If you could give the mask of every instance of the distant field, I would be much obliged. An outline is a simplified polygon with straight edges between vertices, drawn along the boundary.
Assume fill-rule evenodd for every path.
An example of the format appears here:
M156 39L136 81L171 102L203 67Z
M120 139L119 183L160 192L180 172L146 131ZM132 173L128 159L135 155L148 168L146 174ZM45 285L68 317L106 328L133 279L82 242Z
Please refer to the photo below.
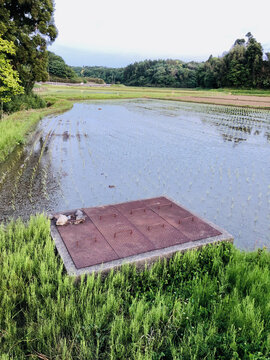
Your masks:
M65 99L76 101L77 100L100 99L117 99L140 98L144 98L161 99L181 101L195 102L237 106L270 109L270 90L244 90L222 89L215 90L189 89L156 88L132 87L128 87L121 85L115 85L108 87L87 87L79 85L70 86L56 85L50 85L44 84L35 88L35 91L48 100Z

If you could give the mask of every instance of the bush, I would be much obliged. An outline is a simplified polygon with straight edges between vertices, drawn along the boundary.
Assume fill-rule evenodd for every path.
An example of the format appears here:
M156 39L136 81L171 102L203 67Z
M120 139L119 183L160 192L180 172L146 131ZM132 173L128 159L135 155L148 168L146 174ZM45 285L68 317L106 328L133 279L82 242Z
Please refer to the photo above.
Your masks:
M47 80L51 82L68 83L72 83L76 84L77 83L81 83L82 81L82 79L78 77L74 78L63 78L55 76L50 74L49 76L49 80Z
M37 95L32 93L28 94L25 94L14 96L10 102L4 104L3 108L4 112L8 113L12 113L18 111L24 110L33 109L45 108L47 105L46 101Z
M94 77L86 77L84 78L88 81L86 82L90 82L98 84L105 84L105 81L103 79Z

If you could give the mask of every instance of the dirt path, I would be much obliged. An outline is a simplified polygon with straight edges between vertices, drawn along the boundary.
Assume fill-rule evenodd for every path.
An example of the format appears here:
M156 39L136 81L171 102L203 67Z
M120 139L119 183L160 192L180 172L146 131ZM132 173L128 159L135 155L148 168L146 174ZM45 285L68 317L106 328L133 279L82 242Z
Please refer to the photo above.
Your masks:
M268 97L254 96L232 95L213 96L209 95L209 96L183 96L175 98L174 99L191 102L207 103L223 105L229 105L247 107L261 108L270 109L270 96Z

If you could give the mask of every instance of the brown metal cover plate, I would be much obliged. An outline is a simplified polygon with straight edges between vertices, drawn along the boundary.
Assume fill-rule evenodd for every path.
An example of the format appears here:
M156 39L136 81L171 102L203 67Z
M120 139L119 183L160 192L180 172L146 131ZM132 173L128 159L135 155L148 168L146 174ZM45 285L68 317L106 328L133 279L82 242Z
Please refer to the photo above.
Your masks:
M114 205L99 207L82 209L86 216L86 220L83 224L62 226L57 227L59 233L77 269L108 262L130 256L139 254L188 242L220 235L221 232L165 197L159 197L151 199L135 201Z
M153 250L153 245L150 240L145 237L134 225L113 206L109 206L111 207L106 207L93 211L93 209L84 209L85 213L89 216L97 228L102 234L110 245L116 252L120 258L126 257Z
M58 226L57 228L60 235L63 240L70 255L76 267L77 268L81 268L106 262L118 259L118 256L108 243L103 236L89 218L86 218L86 220L83 224L76 225Z
M145 237L149 239L154 246L154 248L163 248L190 241L183 233L174 227L158 215L150 208L145 207L136 208L134 207L129 210L122 210L123 215L132 223L134 224Z

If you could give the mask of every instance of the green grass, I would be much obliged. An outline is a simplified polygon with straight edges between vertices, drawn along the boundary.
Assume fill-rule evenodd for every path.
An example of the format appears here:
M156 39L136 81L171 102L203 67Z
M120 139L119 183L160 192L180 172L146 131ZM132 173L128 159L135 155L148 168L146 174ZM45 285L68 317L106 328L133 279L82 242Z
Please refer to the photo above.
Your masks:
M215 92L228 94L237 95L241 95L266 96L270 96L270 90L258 89L235 89L226 88L222 89L210 90L208 91Z
M65 100L61 100L57 101L53 100L53 105L49 107L44 109L21 111L15 113L9 116L5 117L2 121L0 119L0 163L4 161L17 145L23 144L26 140L27 135L33 130L40 119L47 115L48 115L68 110L72 107L72 103Z
M254 359L270 359L270 253L264 250L259 250L251 253L241 252L229 243L205 248L201 251L190 251L184 254L179 254L168 262L160 261L148 270L138 271L132 266L124 266L119 272L111 273L106 277L96 276L88 276L76 281L64 273L61 259L56 255L54 246L50 237L48 221L42 216L32 218L27 226L20 222L12 223L0 229L0 359L7 359L114 359Z

